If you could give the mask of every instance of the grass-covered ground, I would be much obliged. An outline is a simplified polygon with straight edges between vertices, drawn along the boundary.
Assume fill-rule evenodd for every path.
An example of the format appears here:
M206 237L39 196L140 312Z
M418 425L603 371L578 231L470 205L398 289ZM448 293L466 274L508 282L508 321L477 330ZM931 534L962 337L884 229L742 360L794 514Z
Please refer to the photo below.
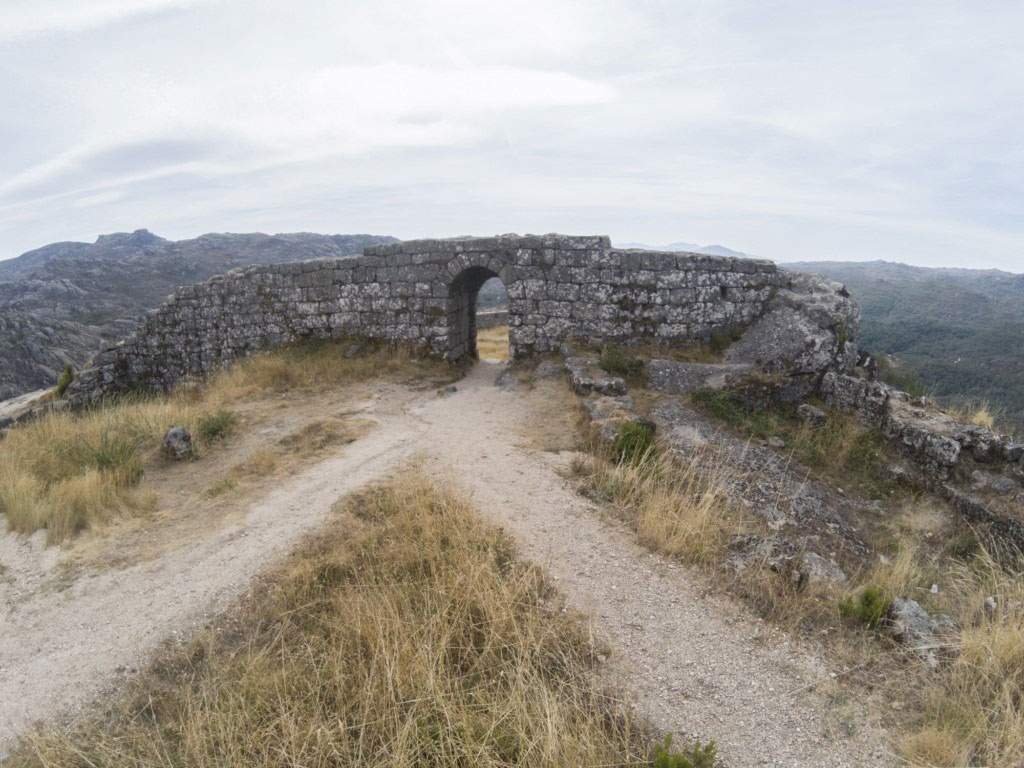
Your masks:
M1024 557L1003 551L996 557L975 534L943 540L949 533L934 499L906 494L893 496L891 483L884 477L885 447L878 435L835 413L818 429L803 425L790 414L748 410L733 394L709 390L697 393L694 403L709 415L750 438L782 435L794 456L828 480L888 500L892 518L884 541L877 542L882 558L851 576L846 584L796 585L790 574L756 562L738 572L729 566L730 542L740 534L770 535L761 519L730 499L727 489L730 474L745 471L711 449L682 463L655 444L644 451L596 451L573 465L586 493L606 503L632 527L643 545L707 570L718 585L739 596L776 623L825 644L855 680L865 680L887 700L901 702L893 724L902 757L915 768L1024 765ZM934 616L949 616L954 629L936 650L940 665L932 671L921 658L890 641L882 631L882 619L895 597L914 597Z
M452 375L443 363L418 358L398 348L375 347L358 356L345 358L342 343L322 342L296 345L246 359L202 384L181 387L168 396L126 397L80 413L53 413L11 430L0 444L0 509L10 530L26 533L45 528L50 543L59 543L78 532L115 517L143 511L151 502L141 485L146 469L161 461L157 447L169 426L184 426L193 434L199 454L212 450L236 428L233 407L246 400L339 387L377 377L440 377Z
M712 768L710 751L659 755L627 709L596 682L601 653L584 624L563 609L558 596L538 569L520 561L505 534L480 522L465 498L433 483L417 471L406 471L402 478L366 491L340 504L335 521L267 576L238 610L184 647L172 648L118 702L68 731L55 728L35 732L10 759L10 766L59 768L103 766L484 766L664 766L668 768Z

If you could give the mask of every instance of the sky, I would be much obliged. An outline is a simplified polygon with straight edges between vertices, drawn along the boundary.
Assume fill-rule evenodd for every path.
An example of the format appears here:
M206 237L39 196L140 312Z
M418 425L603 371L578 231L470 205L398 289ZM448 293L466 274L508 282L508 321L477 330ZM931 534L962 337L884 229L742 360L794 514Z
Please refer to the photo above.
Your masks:
M1024 2L824 0L612 1L519 0L513 3L402 0L1 0L0 13L0 259L58 240L94 240L97 234L146 228L172 240L214 231L377 233L405 238L507 233L609 234L616 242L721 244L776 261L885 259L918 265L1024 269Z

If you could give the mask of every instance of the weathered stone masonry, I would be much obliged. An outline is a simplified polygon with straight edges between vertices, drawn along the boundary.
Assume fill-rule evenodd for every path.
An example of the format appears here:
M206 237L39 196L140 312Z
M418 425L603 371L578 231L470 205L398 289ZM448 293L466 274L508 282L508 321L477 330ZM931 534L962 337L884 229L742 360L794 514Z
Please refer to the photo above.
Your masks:
M497 275L509 293L510 350L514 358L554 350L569 338L588 343L650 339L668 343L705 339L717 330L744 327L761 315L775 290L788 284L787 274L766 261L687 254L612 249L607 237L523 236L508 235L488 238L410 241L371 247L361 257L244 268L180 290L144 319L135 334L119 345L101 352L72 388L71 397L80 402L134 388L166 389L184 377L204 375L241 356L304 338L360 336L406 342L453 360L475 353L474 309L477 291L486 280Z

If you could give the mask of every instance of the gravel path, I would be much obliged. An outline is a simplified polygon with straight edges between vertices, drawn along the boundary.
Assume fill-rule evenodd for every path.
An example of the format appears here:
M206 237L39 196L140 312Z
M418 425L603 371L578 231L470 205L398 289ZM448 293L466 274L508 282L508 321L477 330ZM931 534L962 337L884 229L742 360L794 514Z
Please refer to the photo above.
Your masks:
M885 734L809 689L831 676L824 662L792 644L732 601L708 595L700 576L640 547L624 527L604 519L592 504L575 493L557 472L557 459L523 446L521 425L530 421L531 402L546 396L544 392L528 394L493 387L495 369L481 364L459 386L459 391L450 398L425 405L416 412L427 423L432 444L446 449L434 455L433 465L472 493L478 511L513 534L526 557L542 565L557 583L571 606L590 615L595 634L611 644L618 682L623 682L643 715L663 731L718 741L720 755L732 767L839 768L896 764L887 751Z
M163 639L187 634L229 603L263 567L325 519L335 499L380 477L412 456L421 456L437 474L449 477L472 494L481 513L513 534L525 556L545 566L572 607L589 615L595 633L612 648L611 675L655 726L683 737L715 738L728 765L827 768L890 765L883 733L847 711L837 729L833 704L809 690L830 675L823 661L790 643L731 601L707 595L700 577L639 547L625 528L607 520L559 476L559 456L535 448L527 432L537 428L538 416L559 407L561 383L548 383L529 393L493 386L499 367L481 363L446 397L390 391L369 414L379 426L340 453L298 473L249 508L241 524L211 532L211 537L126 569L99 572L80 578L62 592L43 591L0 607L0 748L33 721L66 715L115 686L123 669L141 666ZM0 536L0 557L27 542Z

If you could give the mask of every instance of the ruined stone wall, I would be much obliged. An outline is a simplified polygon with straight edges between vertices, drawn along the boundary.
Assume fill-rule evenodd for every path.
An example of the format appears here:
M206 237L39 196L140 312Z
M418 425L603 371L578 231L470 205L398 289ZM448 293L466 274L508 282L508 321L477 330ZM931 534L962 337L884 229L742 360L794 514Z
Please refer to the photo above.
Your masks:
M1024 446L1008 436L997 434L987 428L959 422L924 398L917 398L878 381L871 381L830 371L824 376L821 391L827 403L834 407L855 413L862 422L877 428L900 448L919 467L935 478L942 479L982 466L997 470L1012 469L1024 480Z
M474 309L477 291L486 280L497 275L505 284L509 297L510 352L514 358L555 350L568 339L594 344L609 341L628 343L648 339L669 343L708 338L714 331L744 327L761 314L776 289L788 283L787 275L768 261L613 249L607 237L512 236L413 241L369 247L361 257L244 268L180 290L142 321L134 336L98 355L69 391L76 403L135 388L166 389L184 377L204 375L243 355L305 338L327 338L353 335L408 343L453 360L475 352Z

